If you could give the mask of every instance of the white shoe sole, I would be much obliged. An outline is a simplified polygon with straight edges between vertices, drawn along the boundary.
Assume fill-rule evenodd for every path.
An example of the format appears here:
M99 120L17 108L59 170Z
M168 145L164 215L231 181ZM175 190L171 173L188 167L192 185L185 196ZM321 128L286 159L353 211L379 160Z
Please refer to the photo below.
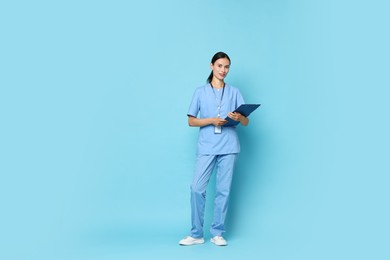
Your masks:
M217 246L227 246L227 243L221 244L217 243L212 237L210 240L210 241Z
M204 244L204 240L199 240L201 241L195 241L191 243L179 242L179 245L185 246L189 246L194 245Z

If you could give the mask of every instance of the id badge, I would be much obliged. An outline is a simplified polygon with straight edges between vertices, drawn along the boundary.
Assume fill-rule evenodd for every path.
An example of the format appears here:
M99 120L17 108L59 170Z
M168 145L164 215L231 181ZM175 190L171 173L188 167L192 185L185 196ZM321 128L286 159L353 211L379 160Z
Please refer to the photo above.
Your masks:
M222 127L220 126L215 126L214 131L215 134L221 134L222 130Z

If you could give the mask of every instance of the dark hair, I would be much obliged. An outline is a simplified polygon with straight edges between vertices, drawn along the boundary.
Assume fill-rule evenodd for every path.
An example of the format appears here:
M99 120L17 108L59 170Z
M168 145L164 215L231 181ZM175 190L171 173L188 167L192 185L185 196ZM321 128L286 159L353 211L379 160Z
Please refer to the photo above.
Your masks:
M211 63L213 64L219 59L223 58L227 58L231 64L231 61L229 57L226 53L222 52L217 52L212 58ZM213 71L211 71L211 72L208 78L207 77L207 82L210 83L211 83L211 82L213 78Z

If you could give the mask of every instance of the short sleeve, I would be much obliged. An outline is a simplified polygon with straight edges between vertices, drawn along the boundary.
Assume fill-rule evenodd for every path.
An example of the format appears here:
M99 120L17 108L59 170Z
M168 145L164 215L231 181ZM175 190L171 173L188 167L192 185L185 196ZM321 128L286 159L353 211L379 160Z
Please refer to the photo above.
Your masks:
M194 94L190 105L188 111L187 115L190 116L197 117L198 113L200 109L199 94L199 90L196 90Z
M240 105L245 104L244 98L242 96L239 90L237 90L236 103L236 107L237 109Z

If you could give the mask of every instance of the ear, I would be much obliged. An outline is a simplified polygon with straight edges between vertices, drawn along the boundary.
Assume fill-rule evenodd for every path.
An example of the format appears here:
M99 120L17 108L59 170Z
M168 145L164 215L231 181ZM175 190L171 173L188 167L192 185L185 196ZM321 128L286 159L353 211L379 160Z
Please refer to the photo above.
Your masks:
M213 68L213 64L211 62L210 65L211 71Z

